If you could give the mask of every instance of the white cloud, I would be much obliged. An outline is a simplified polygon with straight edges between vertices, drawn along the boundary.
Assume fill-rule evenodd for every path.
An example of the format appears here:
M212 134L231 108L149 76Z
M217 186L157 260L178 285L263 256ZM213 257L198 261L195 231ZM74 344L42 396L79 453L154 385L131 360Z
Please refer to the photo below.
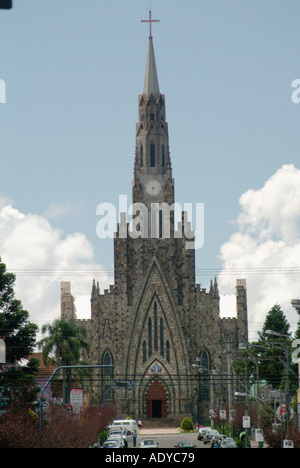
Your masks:
M30 320L40 326L46 322L51 322L60 316L60 281L71 281L72 292L75 296L90 295L93 277L99 281L101 288L108 287L109 279L103 272L103 267L94 260L94 253L91 245L82 233L76 233L66 236L57 229L53 228L48 220L41 216L21 213L10 204L5 204L2 197L2 204L0 208L0 257L7 267L8 271L16 273L16 282L15 289L16 297L22 302L23 306L30 314Z
M82 207L81 204L73 204L69 202L64 202L62 203L54 203L48 207L44 213L44 217L45 217L50 220L57 220L67 216L74 213L81 212Z
M291 330L295 330L297 326L298 316L295 310L291 305L291 300L300 298L300 182L300 171L292 165L283 165L273 176L269 178L261 189L246 191L239 200L241 211L237 220L237 230L221 248L220 257L223 263L223 270L219 277L220 290L225 294L233 294L232 286L235 282L234 278L247 278L247 289L249 324L249 332L260 331L267 313L274 304L279 303L291 326ZM249 339L255 339L254 333L250 333Z

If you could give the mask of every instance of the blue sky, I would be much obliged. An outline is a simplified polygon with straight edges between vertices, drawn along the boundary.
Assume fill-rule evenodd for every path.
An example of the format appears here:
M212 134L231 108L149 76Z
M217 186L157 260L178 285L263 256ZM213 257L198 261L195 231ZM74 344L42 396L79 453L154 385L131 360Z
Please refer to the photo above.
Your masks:
M161 21L152 26L160 90L166 96L167 116L176 200L180 203L205 203L205 239L203 248L196 252L197 282L207 287L211 278L218 275L225 294L234 294L235 277L246 277L247 269L252 269L247 282L251 331L260 329L265 314L276 302L284 306L290 322L295 326L298 316L289 304L300 289L297 265L299 216L289 208L298 206L298 191L300 134L299 130L300 106L291 101L293 80L300 78L300 64L298 51L300 3L280 0L186 0L152 0L152 17ZM0 206L2 210L0 254L10 270L48 269L48 273L60 268L75 273L86 268L104 269L97 279L113 283L113 277L105 278L113 269L113 241L96 238L96 206L104 201L118 205L118 196L125 193L131 200L138 95L142 94L148 42L148 26L139 20L148 18L149 1L139 0L13 0L14 9L0 12L0 79L6 83L6 104L0 104ZM42 322L59 314L57 301L49 306L49 297L41 292L54 279L39 272L36 277L19 277L19 297L32 312L33 319ZM75 280L75 295L89 294L93 275L83 279L64 272L52 282L51 296L59 294L59 280ZM293 233L281 232L281 219L288 227L293 219ZM41 284L37 296L28 293L38 279ZM261 272L265 264L272 269L268 279ZM257 201L268 196L271 203L259 205ZM292 268L285 276L279 268ZM287 172L295 184L286 183ZM61 251L61 262L52 263ZM289 213L282 218L275 218L277 213ZM282 185L284 192L278 196L278 190Z

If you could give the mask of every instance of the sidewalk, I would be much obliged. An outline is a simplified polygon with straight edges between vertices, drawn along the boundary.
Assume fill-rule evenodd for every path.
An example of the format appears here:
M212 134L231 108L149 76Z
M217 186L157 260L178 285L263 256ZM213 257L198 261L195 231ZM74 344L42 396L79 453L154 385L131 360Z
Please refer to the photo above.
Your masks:
M142 428L139 430L139 434L140 436L152 434L176 434L180 433L180 428L174 428L170 427L162 428L157 428L153 427L155 428Z

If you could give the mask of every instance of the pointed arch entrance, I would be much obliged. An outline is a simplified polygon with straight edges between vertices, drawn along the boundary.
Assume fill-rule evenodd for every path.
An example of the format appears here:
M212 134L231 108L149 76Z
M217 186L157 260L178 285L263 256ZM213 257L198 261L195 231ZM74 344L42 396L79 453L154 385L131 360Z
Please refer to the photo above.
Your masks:
M148 390L146 398L147 400L147 418L167 418L167 395L165 390L163 386L159 381L155 380L151 385Z

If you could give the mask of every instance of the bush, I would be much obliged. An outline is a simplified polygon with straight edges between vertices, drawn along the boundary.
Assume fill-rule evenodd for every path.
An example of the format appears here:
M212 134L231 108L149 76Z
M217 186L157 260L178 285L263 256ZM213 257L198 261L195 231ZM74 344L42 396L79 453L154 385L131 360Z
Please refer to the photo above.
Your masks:
M40 437L40 422L38 417L34 416L28 411L9 411L4 415L0 417L0 448L80 448L92 446L97 440L100 433L101 439L105 437L105 428L110 421L115 418L115 412L114 408L109 406L106 410L93 407L85 408L80 417L67 413L64 407L54 406L50 406L47 416L44 420L43 431L43 438Z
M98 437L98 441L101 446L102 446L105 441L107 440L108 432L106 429L105 431L101 432Z
M238 448L242 448L242 441L239 437L235 437L233 438L234 440L237 444Z
M182 430L187 431L192 431L193 429L193 424L190 418L186 417L187 418L184 418L182 422L180 427L181 427Z

